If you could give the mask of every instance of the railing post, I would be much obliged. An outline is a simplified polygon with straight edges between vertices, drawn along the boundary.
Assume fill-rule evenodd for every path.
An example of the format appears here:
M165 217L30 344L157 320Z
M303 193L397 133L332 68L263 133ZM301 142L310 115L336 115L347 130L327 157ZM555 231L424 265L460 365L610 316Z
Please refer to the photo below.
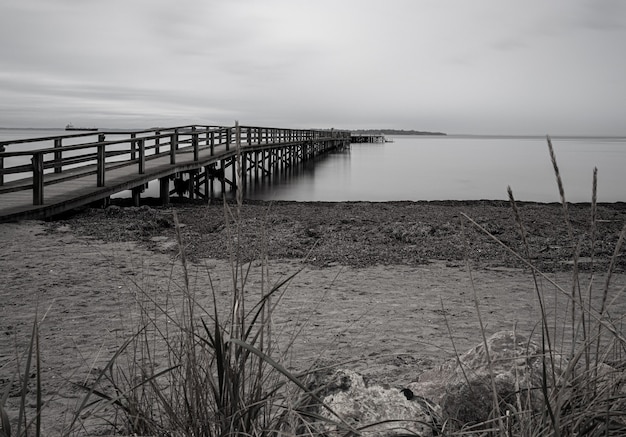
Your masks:
M44 176L43 172L44 168L44 164L43 153L39 152L34 154L31 160L33 169L33 205L43 205L44 195Z
M146 139L142 138L138 140L139 146L139 174L144 174L145 172L145 140Z
M106 158L105 149L105 144L98 144L97 149L97 187L105 187L105 156Z
M231 136L231 130L230 128L226 128L226 151L228 151L230 150Z
M155 147L155 154L157 154L157 156L160 152L160 139L159 134L160 136L160 131L155 131L155 137L156 135L154 147Z
M213 131L211 131L210 134L210 156L212 156L214 155L214 151L215 135Z
M0 186L3 186L4 184L4 157L2 156L0 156ZM1 145L0 146L0 153L4 153L5 151L5 146Z
M133 140L136 138L136 134L135 133L131 133L131 160L135 160L136 158L136 142Z
M54 173L58 174L62 172L62 154L61 150L62 146L62 139L60 138L55 138L54 141L54 146L55 150L54 155Z
M192 142L193 150L194 162L200 161L199 160L199 134L193 131L192 136Z
M177 134L176 132L170 135L170 164L176 164L176 155L177 143L178 137L177 139Z

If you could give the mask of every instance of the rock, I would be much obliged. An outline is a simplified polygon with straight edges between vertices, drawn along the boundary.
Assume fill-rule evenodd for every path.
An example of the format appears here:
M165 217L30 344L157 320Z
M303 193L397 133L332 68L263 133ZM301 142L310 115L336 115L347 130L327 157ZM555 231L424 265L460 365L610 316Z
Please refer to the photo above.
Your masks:
M479 424L494 418L493 409L494 389L497 395L500 417L524 411L540 416L547 413L542 387L546 386L553 406L560 405L561 426L575 426L561 429L573 435L583 431L589 426L598 426L603 429L605 423L622 435L626 428L622 413L626 394L626 375L619 368L600 362L586 366L582 355L577 355L576 361L569 361L561 354L542 350L542 346L513 331L501 331L489 337L486 342L489 355L488 359L484 344L480 343L457 359L448 361L439 368L422 374L418 382L409 384L408 389L415 394L429 398L440 406L443 416L451 428ZM612 399L611 412L606 408L606 399ZM597 408L603 408L603 417L597 417Z
M493 417L493 400L494 386L499 402L500 414L505 415L509 412L518 411L544 412L545 407L544 396L541 388L546 382L548 387L559 387L561 400L566 398L571 390L571 381L575 379L577 384L583 384L585 370L582 361L568 368L568 360L558 353L544 352L541 346L523 336L512 331L501 331L486 339L491 365L490 367L484 344L480 343L457 359L448 361L439 368L422 374L418 382L409 384L409 389L419 395L427 397L441 406L443 415L463 425L481 423ZM600 363L598 367L598 377L595 381L602 388L614 384L616 374L607 365ZM546 379L544 383L544 362Z
M122 208L120 206L116 205L109 205L105 210L106 214L111 215L117 215L121 213L122 212Z
M384 436L403 435L432 436L438 434L441 421L440 410L436 405L421 397L415 395L409 391L375 385L367 385L362 376L350 370L337 370L332 376L324 391L326 394L323 398L324 403L346 423L341 426L336 416L326 409L320 411L321 416L329 420L337 423L337 425L323 424L324 430L328 435L344 435L348 430L346 424L359 431L364 436Z
M464 425L480 423L492 417L494 387L500 401L499 406L502 414L506 414L506 410L517 410L520 406L526 410L529 405L534 411L542 406L542 394L540 389L542 382L543 354L539 346L525 337L512 331L501 331L486 339L491 365L490 367L484 344L480 343L457 359L447 361L438 369L426 372L420 376L419 382L409 384L409 389L415 393L429 398L441 406L444 415ZM559 354L545 360L549 367L547 374L552 375L552 363L554 363L554 374L558 376L565 361Z

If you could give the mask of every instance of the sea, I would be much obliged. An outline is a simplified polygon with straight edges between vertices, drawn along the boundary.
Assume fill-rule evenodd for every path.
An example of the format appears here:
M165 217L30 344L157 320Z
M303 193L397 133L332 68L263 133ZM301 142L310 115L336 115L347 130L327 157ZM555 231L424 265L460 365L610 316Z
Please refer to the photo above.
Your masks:
M507 187L511 188L518 201L559 202L560 198L554 170L545 136L500 136L478 135L412 136L387 136L385 143L360 143L309 162L288 173L266 180L248 183L245 198L258 200L325 201L371 201L496 200L508 200ZM556 136L551 138L564 187L566 200L570 202L590 202L592 197L593 168L598 170L598 202L615 202L626 201L626 137L578 137ZM0 141L24 138L64 135L64 130L0 129Z

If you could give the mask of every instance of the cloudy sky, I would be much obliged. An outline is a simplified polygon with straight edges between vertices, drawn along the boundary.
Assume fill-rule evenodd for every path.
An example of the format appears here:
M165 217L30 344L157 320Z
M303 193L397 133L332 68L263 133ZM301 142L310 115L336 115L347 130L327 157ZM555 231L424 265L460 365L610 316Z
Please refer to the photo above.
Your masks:
M241 124L301 128L391 128L439 131L455 134L521 134L626 135L626 1L617 0L193 0L5 0L0 5L0 127L60 127L69 122L103 128L169 126L194 123L231 125L238 119Z

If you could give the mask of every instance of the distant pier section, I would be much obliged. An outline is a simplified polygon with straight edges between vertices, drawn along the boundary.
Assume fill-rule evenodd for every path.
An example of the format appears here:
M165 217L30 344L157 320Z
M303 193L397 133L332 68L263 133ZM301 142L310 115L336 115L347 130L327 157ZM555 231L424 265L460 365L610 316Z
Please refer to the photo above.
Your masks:
M355 130L350 132L350 139L351 143L378 143L393 142L393 140L385 137L387 136L400 136L404 135L415 136L444 136L447 134L440 132L434 132L410 130L388 129L375 130L369 129L363 130Z
M350 143L382 143L386 142L384 135L380 134L356 134L352 133L350 137Z

